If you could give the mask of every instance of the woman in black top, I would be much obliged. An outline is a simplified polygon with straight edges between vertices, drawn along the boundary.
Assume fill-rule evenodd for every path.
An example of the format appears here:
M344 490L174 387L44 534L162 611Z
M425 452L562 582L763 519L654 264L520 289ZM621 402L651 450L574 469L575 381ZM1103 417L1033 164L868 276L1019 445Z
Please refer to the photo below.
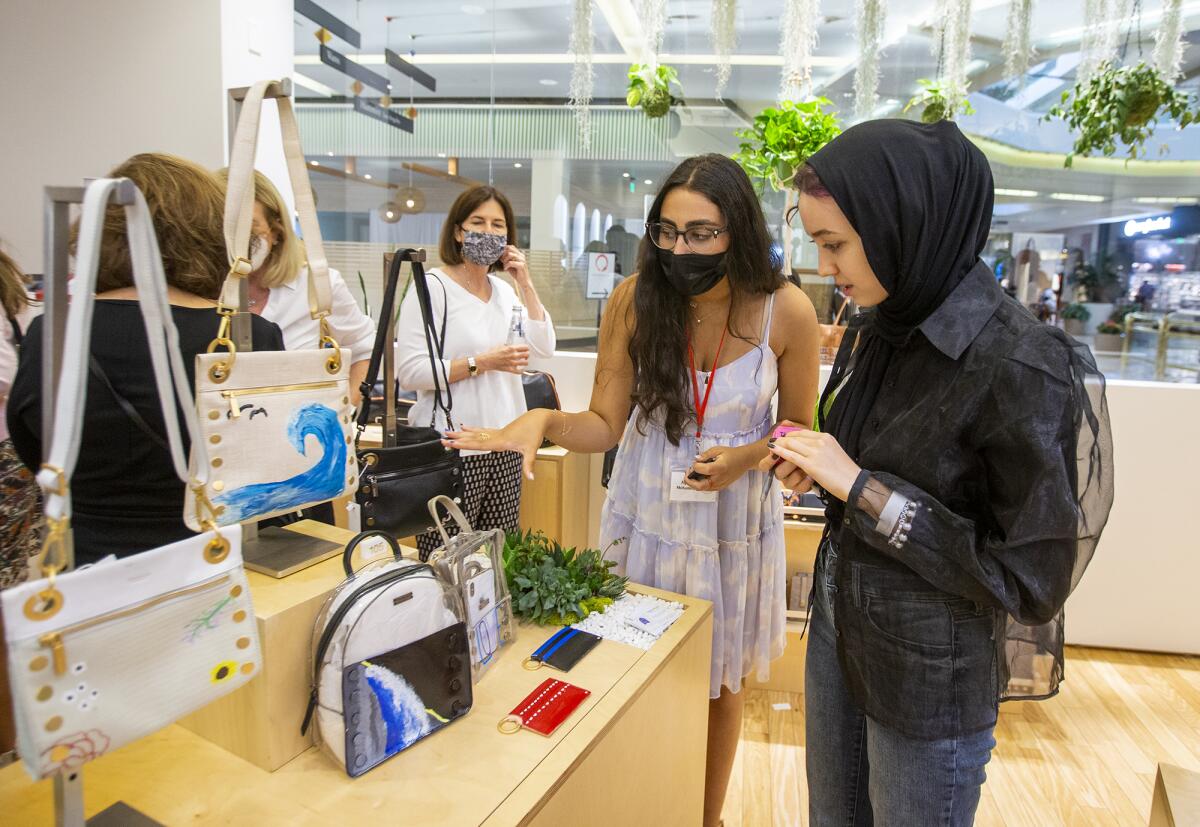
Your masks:
M807 770L812 824L970 824L978 804L1000 699L1052 696L1062 678L1062 606L1091 558L1112 502L1111 442L1102 379L1088 350L1058 330L1041 324L1002 291L979 255L989 234L994 188L986 158L952 125L880 120L853 127L810 159L797 177L800 220L820 248L820 271L868 310L848 330L817 411L820 429L783 438L772 447L784 485L803 491L820 486L829 525L819 553L806 670Z
M182 520L185 488L177 476L166 443L166 433L131 268L122 208L109 206L102 240L91 341L91 357L79 458L71 483L73 506L72 525L77 566L111 555L125 556L192 536ZM189 380L194 384L194 362L216 335L219 322L214 303L227 271L223 229L224 188L212 173L186 160L168 155L140 154L111 171L110 176L132 178L146 198L161 249L172 311ZM6 411L14 447L21 460L36 472L42 461L42 318L37 318L28 329ZM283 350L282 335L276 325L252 316L253 345L256 350Z

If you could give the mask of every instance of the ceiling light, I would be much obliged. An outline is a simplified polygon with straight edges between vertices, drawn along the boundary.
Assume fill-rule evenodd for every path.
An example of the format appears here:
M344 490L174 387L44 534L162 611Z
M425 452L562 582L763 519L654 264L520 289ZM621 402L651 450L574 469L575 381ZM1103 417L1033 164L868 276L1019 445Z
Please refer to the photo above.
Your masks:
M652 185L652 183L653 183L651 179L645 179L643 183L648 186Z
M333 157L334 155L335 154L331 151L326 154L330 157Z
M363 176L365 180L371 180L372 178L373 177L369 174L364 174L364 176Z
M415 206L415 200L411 198L407 198L405 202L405 206L411 210Z
M486 14L486 8L480 5L472 4L461 5L461 11L465 14L473 16L481 16Z
M513 166L515 167L513 168L522 168L522 165L523 166L521 162L514 162Z
M437 157L440 158L447 158L446 153L437 153Z
M396 194L396 202L401 206L402 212L409 214L416 214L422 212L425 206L425 196L417 187L409 186L400 189Z
M402 216L403 211L397 203L390 201L384 203L379 209L379 214L382 220L386 223L393 224L399 222Z
M310 161L310 165L315 167L319 165L318 161L314 160Z
M1133 199L1134 203L1147 204L1189 205L1194 205L1200 203L1200 199L1193 197L1138 197Z
M622 177L627 179L631 177L631 174L628 172L624 172Z
M1085 194L1065 193L1051 193L1049 197L1055 200L1094 203L1100 203L1107 200L1105 197Z
M1036 191L1020 189L995 188L994 193L999 196L1021 197L1028 198L1037 197L1039 193Z
M553 79L544 78L539 80L539 84L545 86L550 87L558 85L558 81Z

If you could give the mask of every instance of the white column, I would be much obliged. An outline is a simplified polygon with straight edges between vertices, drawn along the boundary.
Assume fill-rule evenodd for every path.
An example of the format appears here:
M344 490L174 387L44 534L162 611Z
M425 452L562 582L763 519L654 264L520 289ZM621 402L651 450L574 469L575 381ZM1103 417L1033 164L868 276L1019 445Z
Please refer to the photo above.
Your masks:
M295 37L317 29L317 25L305 19L300 29L296 29L293 0L221 0L221 52L222 84L225 89L250 85L257 80L290 78L294 70ZM274 101L266 101L263 106L255 166L275 184L287 205L294 210L294 200L280 138L277 109ZM227 118L227 108L222 101L223 124ZM227 140L229 128L227 122L223 133ZM226 142L226 163L228 159L228 147Z
M555 214L556 201L564 202L569 182L564 160L560 158L548 159L534 159L532 163L530 213L531 247L536 250L562 251L569 241L563 234L563 217Z

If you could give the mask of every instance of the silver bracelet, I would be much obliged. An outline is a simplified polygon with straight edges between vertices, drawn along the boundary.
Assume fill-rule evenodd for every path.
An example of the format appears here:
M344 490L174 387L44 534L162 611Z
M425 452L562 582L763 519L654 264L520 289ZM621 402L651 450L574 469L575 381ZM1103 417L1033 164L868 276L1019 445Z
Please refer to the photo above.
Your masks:
M917 505L913 500L906 501L888 541L888 545L897 549L901 548L907 541L912 527Z

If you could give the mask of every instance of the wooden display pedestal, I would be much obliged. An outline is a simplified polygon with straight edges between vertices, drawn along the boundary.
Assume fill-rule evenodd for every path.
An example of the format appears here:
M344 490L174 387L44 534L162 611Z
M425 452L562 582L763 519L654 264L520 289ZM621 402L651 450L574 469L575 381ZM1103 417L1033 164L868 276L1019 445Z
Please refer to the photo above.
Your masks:
M770 679L764 682L757 680L752 672L746 681L747 688L800 693L804 692L804 672L807 641L803 636L807 612L788 611L787 632L787 643L783 655L771 664ZM792 576L798 571L812 572L824 524L804 523L787 519L784 526L787 561L787 574L788 594L790 598Z
M556 446L539 450L534 466L535 480L524 480L520 513L521 530L538 529L565 547L583 548L589 544L589 483L590 455L574 454Z

